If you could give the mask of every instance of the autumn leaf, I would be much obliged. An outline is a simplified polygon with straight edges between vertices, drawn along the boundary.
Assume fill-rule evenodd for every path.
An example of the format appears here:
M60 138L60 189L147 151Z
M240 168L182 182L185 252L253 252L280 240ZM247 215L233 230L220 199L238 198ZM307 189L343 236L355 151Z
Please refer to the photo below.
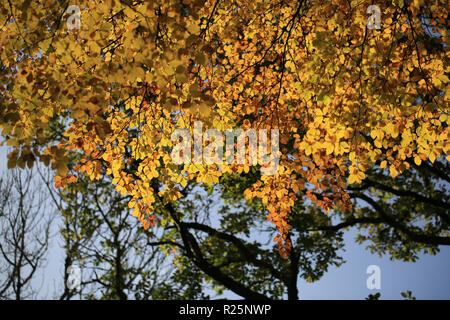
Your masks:
M147 218L151 214L157 197L152 188L157 182L165 186L164 201L175 201L183 195L180 191L192 180L211 186L219 184L224 173L246 177L253 174L261 164L239 164L206 165L202 160L184 164L174 164L170 155L177 142L170 139L176 129L186 130L194 140L194 122L201 120L205 127L222 131L232 129L279 130L280 161L275 175L259 175L252 187L244 192L247 199L259 199L267 209L269 219L280 234L280 254L287 256L290 243L282 238L289 233L289 219L297 196L302 193L326 212L335 206L344 211L353 206L347 189L349 184L363 183L370 168L388 168L393 179L406 170L412 160L417 166L447 158L450 149L449 134L447 30L448 4L443 1L416 1L410 6L404 6L402 1L381 1L376 4L383 7L383 31L367 28L367 7L363 4L351 6L346 1L250 1L228 2L157 0L151 1L83 1L83 16L80 29L68 31L60 19L64 4L56 1L53 6L42 6L40 2L27 1L25 6L18 1L0 5L1 29L0 129L8 145L16 151L8 160L8 168L32 166L36 158L53 168L58 176L54 183L59 187L76 182L75 174L85 174L95 181L104 173L110 176L119 193L131 196L130 204L145 229L152 224ZM192 142L192 159L205 141ZM59 125L62 138L57 141L51 129ZM27 26L26 33L21 21L40 21ZM11 19L10 9L21 19ZM71 164L68 154L77 154Z

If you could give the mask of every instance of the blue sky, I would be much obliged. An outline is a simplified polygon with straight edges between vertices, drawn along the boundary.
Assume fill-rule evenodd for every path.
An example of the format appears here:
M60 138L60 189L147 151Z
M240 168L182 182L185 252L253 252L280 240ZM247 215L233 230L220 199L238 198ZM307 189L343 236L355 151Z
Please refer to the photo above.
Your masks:
M364 245L355 244L356 231L352 229L345 236L345 252L341 253L346 262L340 268L332 267L318 282L310 283L299 279L299 293L300 299L363 299L370 294L381 292L381 299L402 299L400 292L410 290L417 299L450 299L450 247L441 246L441 252L434 256L426 255L421 255L419 260L414 263L409 262L391 261L388 256L380 257L365 250ZM41 271L38 281L42 286L39 296L49 298L55 293L55 287L63 287L61 282L63 269L63 251L58 245L58 239L54 239L50 249L46 268ZM379 265L381 272L381 290L369 290L366 286L367 278L371 275L366 273L368 265ZM0 172L6 169L6 147L0 147ZM225 297L232 299L241 299L231 292L226 292Z
M364 245L355 244L356 231L352 230L345 235L346 252L342 255L347 262L339 268L334 267L320 280L313 284L300 281L299 290L301 299L361 299L380 291L382 299L401 299L400 292L410 290L417 299L450 299L450 247L442 247L441 252L434 256L426 255L421 255L419 260L414 263L409 262L391 261L388 256L380 257L365 250ZM378 265L381 270L381 290L369 290L366 286L366 280L370 275L365 272L369 265Z

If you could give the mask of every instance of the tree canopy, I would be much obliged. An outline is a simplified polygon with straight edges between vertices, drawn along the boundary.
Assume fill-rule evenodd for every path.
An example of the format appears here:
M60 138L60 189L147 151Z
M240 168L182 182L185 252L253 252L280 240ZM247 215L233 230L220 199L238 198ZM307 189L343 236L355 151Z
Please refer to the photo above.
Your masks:
M173 211L158 209L161 203L168 205L182 198L190 181L211 186L223 184L229 179L250 177L241 193L248 199L260 199L267 220L274 224L279 234L274 238L285 259L293 247L289 231L293 228L299 199L307 199L327 213L331 210L352 216L348 222L358 219L387 224L407 237L433 245L448 243L448 200L441 194L420 194L420 184L428 181L408 177L408 169L431 172L448 183L449 122L448 11L448 1L406 0L368 2L340 0L327 1L199 0L112 0L78 1L80 16L68 10L70 1L42 0L17 2L8 0L0 3L0 127L7 144L16 148L9 154L8 168L31 166L38 159L58 172L54 183L60 187L76 182L82 172L96 181L105 173L121 194L129 196L128 206L146 229L158 219L169 219L182 231L184 226ZM176 129L185 129L194 134L194 121L202 121L204 129L279 129L279 154L279 164L275 174L262 175L256 168L264 167L265 163L175 163L170 155L177 142L171 138ZM424 239L419 226L406 227L399 222L414 222L404 203L394 203L403 213L405 221L389 213L390 206L366 195L375 189L417 200L417 210L430 203L438 220L429 222ZM358 218L353 215L354 196L371 205L377 217L365 210ZM381 8L380 28L371 28L367 8L374 4ZM400 177L414 189L398 189ZM73 27L73 20L79 19L79 26ZM199 143L207 146L208 138Z

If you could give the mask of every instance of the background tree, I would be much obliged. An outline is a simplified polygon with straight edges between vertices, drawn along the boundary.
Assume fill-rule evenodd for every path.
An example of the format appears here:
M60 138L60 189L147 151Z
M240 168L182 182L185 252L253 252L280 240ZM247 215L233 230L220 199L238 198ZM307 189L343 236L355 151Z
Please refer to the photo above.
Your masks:
M259 177L259 171L252 169L244 176L225 175L221 179L220 188L190 183L182 190L183 200L164 202L162 198L158 198L158 210L165 211L169 219L159 219L156 226L146 231L139 227L138 220L129 213L127 196L118 195L104 174L98 182L81 175L77 182L63 190L52 187L51 171L41 174L64 217L61 231L66 251L64 278L65 289L59 298L72 299L78 292L67 287L67 268L74 263L83 269L82 298L99 299L185 299L212 298L210 288L214 288L219 295L229 290L245 298L297 299L302 296L297 280L318 281L331 265L339 266L344 262L339 252L343 245L342 238L344 230L353 226L361 229L358 241L370 241L371 251L390 255L392 259L415 261L419 252L436 254L440 245L445 245L445 233L449 231L444 219L449 209L439 202L446 201L448 191L445 182L445 166L437 160L433 166L416 168L400 175L393 186L387 172L371 171L366 180L370 185L354 185L349 190L363 195L359 198L368 202L355 201L354 212L332 212L326 215L306 200L296 202L295 213L289 222L293 227L290 233L293 250L288 260L283 260L270 243L275 228L267 221L264 203L256 199L247 200L243 191ZM386 217L366 205L375 204L390 212ZM410 237L413 231L423 237ZM364 229L374 230L365 234ZM170 220L172 214L178 220ZM405 217L407 208L410 215Z
M177 248L176 264L185 270L191 270L192 266L201 271L201 276L208 282L212 281L214 287L219 294L227 289L246 299L299 299L298 279L302 278L310 282L320 279L331 265L339 266L344 262L337 252L343 247L342 232L312 231L308 230L318 224L326 225L331 223L330 218L313 207L299 203L296 207L301 213L292 218L291 223L293 227L290 237L293 244L293 249L288 260L284 260L274 248L271 241L274 230L266 218L266 212L261 202L256 200L246 201L242 192L251 178L244 181L230 179L222 181L224 190L211 188L203 189L200 185L190 184L182 191L186 196L180 201L164 204L163 199L158 200L158 211L168 211L169 219L161 221L169 231L164 233L163 238L171 248Z
M65 251L64 270L64 291L59 299L69 299L77 295L82 298L93 299L150 299L160 287L168 281L174 269L173 265L164 252L160 250L159 243L154 242L157 234L164 231L155 229L146 231L140 227L138 220L132 216L128 207L127 197L116 193L105 176L99 181L91 182L88 177L80 177L77 183L64 190L54 189L51 185L47 185L54 198L58 200L63 219L61 234ZM73 265L78 265L82 271L81 291L67 286L68 268Z
M412 163L412 168L392 180L386 169L373 168L368 170L367 177L362 184L355 184L348 188L355 202L354 210L347 212L339 212L335 214L340 221L337 225L324 227L318 226L319 229L338 230L352 226L357 226L360 231L356 240L360 243L367 242L371 252L381 254L388 254L390 258L406 261L416 261L420 252L434 254L439 251L439 246L450 246L450 214L449 210L450 196L448 187L449 179L448 174L449 170L447 161L436 160L434 164L426 164L419 166Z
M47 199L45 190L34 176L36 171L32 169L23 170L15 169L4 173L0 179L0 298L17 300L43 297L39 291L41 287L36 283L38 272L44 270L51 234L51 228L56 212Z

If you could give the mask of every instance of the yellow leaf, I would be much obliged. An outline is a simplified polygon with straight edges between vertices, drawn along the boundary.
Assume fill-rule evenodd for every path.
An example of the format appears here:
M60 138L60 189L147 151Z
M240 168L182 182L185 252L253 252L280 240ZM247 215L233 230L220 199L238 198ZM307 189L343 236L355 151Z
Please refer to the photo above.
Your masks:
M398 172L396 168L394 167L396 166L391 165L390 168L390 173L393 178L395 178L398 174Z
M349 178L348 179L348 184L352 184L360 181L358 181L358 176L354 174L350 174Z
M431 151L429 157L430 161L433 163L434 163L436 159L436 155L435 153Z
M420 157L419 156L415 156L414 159L415 164L418 166L420 166L422 161Z
M200 52L196 55L195 60L195 61L201 65L206 65L206 56L201 52Z
M329 143L328 143L326 147L326 154L329 155L333 152L334 148L333 144Z

